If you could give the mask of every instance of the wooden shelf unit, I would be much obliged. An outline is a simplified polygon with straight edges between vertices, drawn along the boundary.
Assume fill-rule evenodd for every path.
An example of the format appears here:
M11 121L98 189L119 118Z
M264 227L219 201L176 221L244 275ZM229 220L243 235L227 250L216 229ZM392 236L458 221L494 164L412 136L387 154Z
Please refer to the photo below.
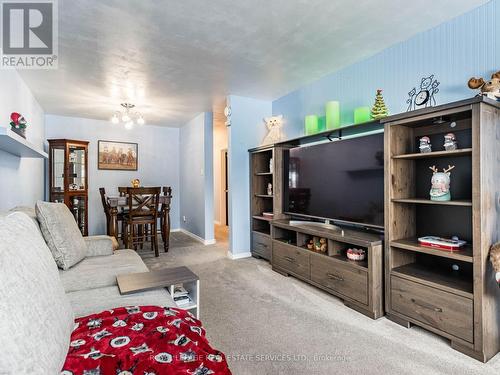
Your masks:
M499 240L500 222L496 211L500 186L500 130L500 104L482 98L468 100L393 116L382 120L385 125L385 308L389 318L405 326L418 325L451 340L452 347L484 363L500 351L500 292L488 260L490 246ZM457 165L451 172L451 202L430 201L428 195L432 173L428 168L434 164L440 169L449 165ZM419 246L416 238L425 235L449 237L456 235L469 244L457 253ZM444 133L455 132L460 149L455 151L440 151ZM425 135L429 136L435 152L418 154L418 139Z
M274 270L286 276L290 275L302 280L342 299L345 305L369 317L376 319L384 315L383 302L383 248L381 236L361 231L342 229L327 229L316 225L306 224L291 224L288 219L275 220L271 223L272 253L271 263ZM311 238L325 237L328 242L328 249L326 253L322 253L307 249L306 244ZM367 258L362 261L352 261L347 258L346 252L349 247L364 248L367 253Z
M283 175L283 159L285 147L271 145L270 146L249 150L250 168L250 194L251 200L250 204L251 224L251 251L253 256L271 261L271 222L275 219L279 219L284 217L283 212L282 200L283 182L285 178ZM273 194L268 194L266 186L271 182L273 189ZM263 212L272 212L274 215L272 219L263 216Z

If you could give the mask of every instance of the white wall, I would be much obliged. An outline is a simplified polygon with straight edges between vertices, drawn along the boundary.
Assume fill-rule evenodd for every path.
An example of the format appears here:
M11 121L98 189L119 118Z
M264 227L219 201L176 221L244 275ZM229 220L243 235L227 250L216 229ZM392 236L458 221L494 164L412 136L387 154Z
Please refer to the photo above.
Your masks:
M25 205L33 207L36 201L44 198L44 159L34 159L22 158L0 151L0 211L9 209L17 205ZM10 127L10 113L15 112L21 113L26 119L28 123L27 134L27 140L38 146L43 146L44 132L44 113L42 108L33 96L31 92L19 75L15 70L0 70L0 126Z
M222 150L227 150L228 146L228 142L227 129L224 123L214 123L213 138L214 148L213 146L214 174L214 219L216 223L228 224L224 223L225 217L224 219L225 214L223 207L224 181L222 179L222 165L223 161L221 155Z
M89 234L103 234L105 230L105 218L98 189L104 187L108 195L118 195L117 186L130 186L130 181L135 178L139 178L144 186L171 186L173 191L173 200L171 210L172 229L179 229L179 197L180 193L179 176L179 129L147 125L143 127L136 126L131 130L124 129L123 125L114 125L106 121L49 115L46 115L46 139L64 138L89 141ZM131 142L138 143L138 171L119 171L97 170L97 140Z

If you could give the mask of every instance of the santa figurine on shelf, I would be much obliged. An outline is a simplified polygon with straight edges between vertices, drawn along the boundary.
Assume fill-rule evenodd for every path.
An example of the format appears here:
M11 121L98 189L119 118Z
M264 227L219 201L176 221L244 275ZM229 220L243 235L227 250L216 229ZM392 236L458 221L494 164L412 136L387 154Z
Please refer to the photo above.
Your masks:
M12 112L10 117L11 121L10 123L11 127L12 130L23 137L25 137L25 133L27 125L27 123L24 117L20 114L16 112Z
M444 136L444 145L443 145L446 151L452 151L457 149L458 147L455 135L453 133L449 133Z
M421 153L428 153L432 151L432 147L430 139L428 136L423 136L425 137L420 138L420 142L419 149Z

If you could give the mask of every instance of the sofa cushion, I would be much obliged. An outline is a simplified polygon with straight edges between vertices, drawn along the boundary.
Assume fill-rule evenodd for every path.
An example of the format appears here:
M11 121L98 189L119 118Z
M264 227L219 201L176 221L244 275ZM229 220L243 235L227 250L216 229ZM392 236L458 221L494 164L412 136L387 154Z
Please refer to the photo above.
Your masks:
M117 285L116 276L120 274L143 272L147 272L148 269L138 254L132 250L118 250L113 255L88 257L67 271L59 270L61 281L66 292L78 291L88 289L93 289L108 286Z
M115 248L115 241L116 241L115 237L104 235L98 235L94 236L88 236L83 238L87 246L87 257L96 256L101 256L112 255Z
M35 208L41 231L46 241L59 268L66 270L68 269L86 257L87 249L84 239L73 216L66 205L62 203L54 203L37 201Z
M134 306L149 305L169 307L176 307L175 303L165 289L159 289L138 293L134 293L125 295L121 295L117 286L110 286L101 288L88 290L84 290L68 293L67 294L74 311L76 317L80 317L123 306Z
M63 366L69 346L70 336L74 326L74 315L70 304L61 284L55 262L40 232L34 222L24 213L17 212L0 218L0 346L0 374L58 374Z

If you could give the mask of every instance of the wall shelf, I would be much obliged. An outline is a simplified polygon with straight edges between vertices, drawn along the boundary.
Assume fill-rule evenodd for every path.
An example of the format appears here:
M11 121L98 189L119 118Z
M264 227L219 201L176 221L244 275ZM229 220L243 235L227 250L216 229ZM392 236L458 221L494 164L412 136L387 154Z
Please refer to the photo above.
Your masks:
M44 152L42 148L36 146L31 143L8 128L4 127L0 127L0 150L1 150L16 156L26 158L48 158L48 154Z

